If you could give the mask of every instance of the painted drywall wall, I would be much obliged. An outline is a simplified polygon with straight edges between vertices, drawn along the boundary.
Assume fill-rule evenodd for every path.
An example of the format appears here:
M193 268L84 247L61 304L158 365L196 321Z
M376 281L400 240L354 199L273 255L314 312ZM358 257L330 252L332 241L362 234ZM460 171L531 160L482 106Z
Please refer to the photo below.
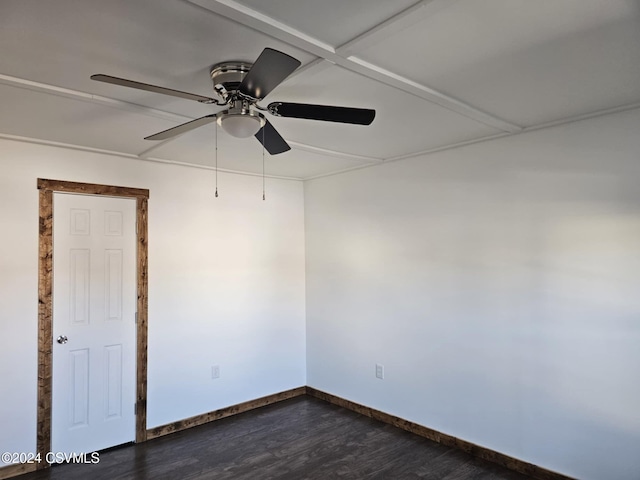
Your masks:
M303 186L300 182L267 178L267 201L262 200L262 178L219 173L220 198L213 197L214 175L212 171L0 139L0 379L0 452L34 452L36 443L38 199L37 177L144 188L149 188L149 336L148 359L148 424L149 428L305 384L305 335ZM212 365L220 365L220 378L212 381Z
M640 109L496 140L316 180L305 183L305 208L307 303L307 373L309 385L521 459L580 479L637 480L640 470L640 211ZM375 378L375 363L384 365L385 380Z

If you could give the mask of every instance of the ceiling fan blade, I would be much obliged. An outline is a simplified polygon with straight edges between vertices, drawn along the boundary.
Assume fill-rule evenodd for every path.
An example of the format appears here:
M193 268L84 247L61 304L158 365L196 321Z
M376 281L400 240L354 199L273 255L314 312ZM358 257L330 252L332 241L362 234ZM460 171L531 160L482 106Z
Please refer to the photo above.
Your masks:
M168 95L191 100L195 100L202 103L218 103L215 99L199 95L167 88L139 82L102 74L96 74L89 77L93 80L141 90Z
M239 91L243 94L259 100L266 96L287 77L300 66L301 62L294 58L282 52L269 48L265 48L252 66L239 87Z
M371 124L375 117L375 110L367 109L345 107L279 102L274 102L268 105L268 111L275 116L308 119L352 124L367 125Z
M265 125L254 135L264 146L271 156L272 155L283 153L291 149L291 148L287 143L271 124L271 123L265 120ZM264 144L263 141L263 133L264 135Z
M187 132L199 127L216 121L216 114L211 114L185 123L144 138L147 140L165 140Z

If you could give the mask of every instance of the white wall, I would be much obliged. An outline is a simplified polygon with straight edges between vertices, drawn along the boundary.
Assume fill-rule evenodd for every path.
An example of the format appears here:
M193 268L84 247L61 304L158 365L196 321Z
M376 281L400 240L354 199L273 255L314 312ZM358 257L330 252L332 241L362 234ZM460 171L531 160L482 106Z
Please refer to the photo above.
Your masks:
M307 304L307 373L309 385L530 462L582 479L638 479L640 464L640 109L306 182L305 205ZM375 379L374 363L385 365L385 380Z
M301 183L267 179L268 200L262 203L260 178L219 173L221 198L212 198L213 173L209 171L0 139L0 451L34 451L36 434L38 177L150 188L149 428L267 394L306 384L580 479L634 479L640 469L640 270L640 111L636 110L307 182L303 216ZM307 380L305 376L305 251L303 221L306 229ZM385 381L374 378L374 363L385 365ZM209 379L212 364L221 365L221 379Z
M205 170L40 145L0 140L0 403L0 452L34 452L36 437L38 202L37 177L150 189L149 212L149 295L148 428L281 391L305 385L305 313L303 188L301 182L267 179L267 201L262 201L262 180L256 177L219 173L219 199L213 197L214 172ZM211 365L220 364L221 378L211 380Z

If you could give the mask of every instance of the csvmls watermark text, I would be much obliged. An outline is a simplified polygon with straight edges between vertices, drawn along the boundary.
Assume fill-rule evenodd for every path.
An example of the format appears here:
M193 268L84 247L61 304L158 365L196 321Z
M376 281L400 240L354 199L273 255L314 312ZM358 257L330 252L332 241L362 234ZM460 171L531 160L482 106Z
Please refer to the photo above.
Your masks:
M51 464L56 463L94 464L100 463L100 457L98 452L87 453L59 452L48 452L43 455L39 453L26 452L4 452L0 457L1 461L6 464L38 464L44 461Z

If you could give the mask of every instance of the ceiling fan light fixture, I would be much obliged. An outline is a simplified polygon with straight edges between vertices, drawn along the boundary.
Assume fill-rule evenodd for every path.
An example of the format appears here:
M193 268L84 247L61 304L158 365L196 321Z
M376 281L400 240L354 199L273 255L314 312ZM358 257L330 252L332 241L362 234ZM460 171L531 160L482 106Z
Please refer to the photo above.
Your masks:
M375 117L375 110L358 108L285 102L273 102L266 108L258 104L300 66L301 62L288 54L266 47L253 64L239 61L224 62L214 65L210 72L213 88L219 99L103 74L91 75L92 80L196 101L202 104L213 105L229 108L221 112L209 114L146 137L145 140L167 140L199 127L215 122L229 135L240 138L246 138L254 136L272 156L292 149L260 111L266 111L275 116L351 124L356 125L370 125Z
M226 132L230 135L239 138L245 138L253 136L265 125L265 119L261 114L254 112L246 112L244 113L224 113L218 114L217 123Z

